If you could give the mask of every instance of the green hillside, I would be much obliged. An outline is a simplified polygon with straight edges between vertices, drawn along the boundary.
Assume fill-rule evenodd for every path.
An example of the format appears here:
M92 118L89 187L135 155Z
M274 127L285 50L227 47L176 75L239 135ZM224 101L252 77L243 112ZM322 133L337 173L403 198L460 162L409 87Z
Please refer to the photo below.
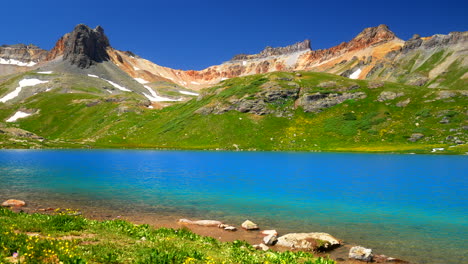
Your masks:
M182 149L333 151L430 153L435 148L444 148L434 153L459 154L467 152L468 102L466 90L456 88L452 90L412 86L400 84L355 80L324 73L303 72L299 73L284 73L280 72L229 79L202 91L199 97L158 110L148 108L146 98L136 93L126 92L115 95L103 92L101 87L71 87L72 92L64 93L63 89L57 88L31 96L18 103L0 103L0 145L4 148L28 148L32 147L51 148L63 147L82 148L149 148ZM4 122L19 109L28 109L35 114L15 122ZM7 87L21 78L17 77L0 84L0 96L6 94ZM59 78L53 82L56 87L71 85ZM20 135L29 132L38 136Z

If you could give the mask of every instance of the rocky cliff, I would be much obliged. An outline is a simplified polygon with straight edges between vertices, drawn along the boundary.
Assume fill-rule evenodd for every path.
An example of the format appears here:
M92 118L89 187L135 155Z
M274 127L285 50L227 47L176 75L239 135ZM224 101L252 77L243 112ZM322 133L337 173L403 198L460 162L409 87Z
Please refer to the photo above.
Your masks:
M80 68L87 68L93 64L109 60L109 56L106 50L110 46L108 38L105 36L103 27L97 26L94 30L85 25L81 24L76 26L74 30L66 38L64 45L63 59Z
M12 63L1 63L4 64L10 64L20 66L28 66L21 63L33 65L41 61L45 60L48 52L34 45L17 44L15 45L4 45L0 46L0 58L4 61L9 61Z
M285 47L281 47L273 48L269 46L264 49L260 53L252 55L243 54L235 55L231 60L231 61L235 61L255 59L264 58L272 56L276 56L285 55L297 52L307 51L311 51L310 40L304 40L304 41L293 44Z

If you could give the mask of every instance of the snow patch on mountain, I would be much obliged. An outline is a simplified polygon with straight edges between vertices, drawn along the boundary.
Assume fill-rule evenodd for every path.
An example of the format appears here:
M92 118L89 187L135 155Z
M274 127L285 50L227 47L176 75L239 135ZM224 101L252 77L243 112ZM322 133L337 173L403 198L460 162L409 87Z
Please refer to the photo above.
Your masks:
M149 95L145 93L142 94L150 100L150 101L155 102L173 101L180 101L183 99L173 99L165 97L160 96L150 87L146 85L143 86L149 91L151 95Z
M0 64L9 65L13 65L27 67L31 67L38 64L32 61L28 62L23 62L13 59L8 59L0 58Z
M30 113L26 113L21 111L17 111L15 114L5 121L8 122L16 122L17 119L23 118L31 115Z
M193 92L179 90L178 92L182 94L189 95L197 96L200 94Z
M134 78L136 81L142 84L146 84L150 82L148 81L147 81L141 78Z
M48 81L42 81L38 79L24 79L19 82L19 88L18 86L15 90L1 98L0 101L4 103L18 96L21 91L23 87L32 86L33 86L44 83L48 83Z
M362 71L361 69L357 69L356 71L351 74L349 78L352 79L358 79L358 78Z

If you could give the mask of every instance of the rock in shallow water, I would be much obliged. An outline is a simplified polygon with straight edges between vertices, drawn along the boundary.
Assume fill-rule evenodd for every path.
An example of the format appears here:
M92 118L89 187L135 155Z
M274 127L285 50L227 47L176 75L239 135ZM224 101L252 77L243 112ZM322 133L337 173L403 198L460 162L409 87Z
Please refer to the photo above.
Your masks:
M320 251L329 250L339 246L340 242L334 237L327 233L291 233L283 236L279 237L276 245L292 248L299 249L303 249L316 251Z
M222 222L215 220L197 220L193 221L188 219L179 219L178 222L184 224L196 225L203 226L207 226L211 227L212 226L218 226L223 224Z
M249 220L247 220L243 222L241 226L243 226L241 227L247 230L255 230L259 229L258 225Z
M21 207L26 205L26 203L25 202L21 200L10 199L5 201L2 204L3 207Z
M368 249L360 246L356 246L351 248L349 254L349 258L355 259L368 262L372 261L373 256L372 253L372 249Z

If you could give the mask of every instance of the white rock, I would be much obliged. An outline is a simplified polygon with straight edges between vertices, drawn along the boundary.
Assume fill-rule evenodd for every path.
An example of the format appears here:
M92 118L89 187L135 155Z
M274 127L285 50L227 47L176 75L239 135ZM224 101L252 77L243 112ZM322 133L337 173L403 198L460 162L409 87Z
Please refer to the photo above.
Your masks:
M241 227L247 230L256 230L258 229L258 225L249 220L247 220L243 222L241 226L243 226Z
M269 235L263 238L263 240L264 244L269 245L274 245L277 241L278 240L276 235L272 234Z
M254 245L252 246L256 249L259 249L265 251L269 250L269 247L262 243L258 245Z
M368 249L360 246L356 246L351 248L349 254L349 258L355 259L368 262L372 261L373 256L372 253L372 249Z
M277 236L278 234L276 230L265 230L261 231L261 234L269 236L267 235L273 235Z
M330 249L340 245L339 241L328 233L291 233L282 236L278 238L277 245L291 248L302 249L307 249L311 250L322 249L320 250Z
M193 221L188 219L179 219L179 221L177 222L184 224L196 225L203 226L218 226L224 223L221 222L216 220L197 220Z

